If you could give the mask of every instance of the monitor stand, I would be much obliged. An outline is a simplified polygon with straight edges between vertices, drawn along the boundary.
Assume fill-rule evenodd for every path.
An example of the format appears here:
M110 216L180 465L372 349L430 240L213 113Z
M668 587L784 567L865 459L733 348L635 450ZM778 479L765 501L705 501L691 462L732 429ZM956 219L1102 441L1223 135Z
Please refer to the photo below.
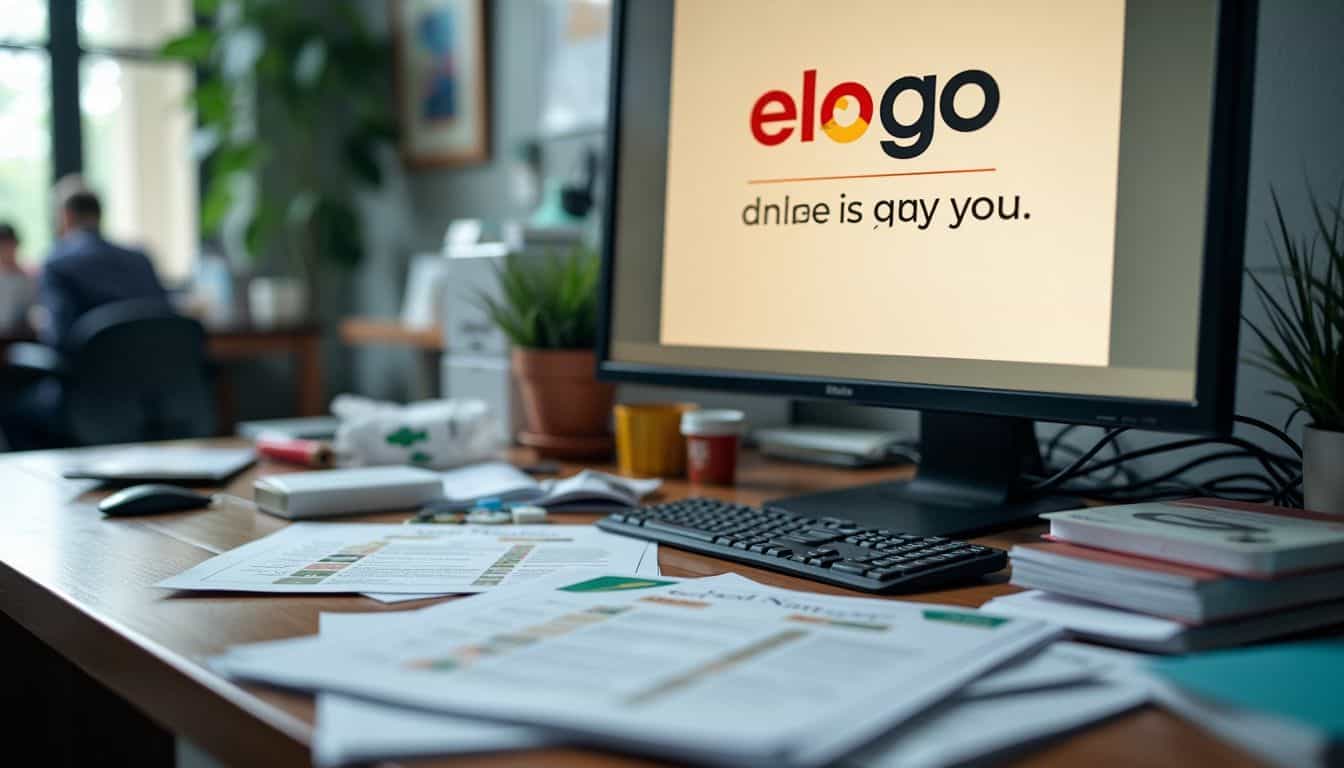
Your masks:
M1082 506L1077 498L1052 496L1030 497L1025 489L1024 474L1042 475L1042 460L1032 421L1026 419L928 412L921 415L921 463L913 480L881 483L777 499L767 503L808 517L833 517L849 519L869 527L897 530L918 535L964 536L1038 522L1039 514Z

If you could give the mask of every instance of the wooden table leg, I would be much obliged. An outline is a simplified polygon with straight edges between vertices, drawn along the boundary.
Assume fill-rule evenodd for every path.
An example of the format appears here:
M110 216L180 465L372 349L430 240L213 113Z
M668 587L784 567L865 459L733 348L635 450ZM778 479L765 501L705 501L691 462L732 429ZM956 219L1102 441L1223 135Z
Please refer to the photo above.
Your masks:
M299 415L303 417L322 416L327 412L325 399L323 370L320 339L316 337L306 337L296 340L294 359L296 369L297 391L297 410Z

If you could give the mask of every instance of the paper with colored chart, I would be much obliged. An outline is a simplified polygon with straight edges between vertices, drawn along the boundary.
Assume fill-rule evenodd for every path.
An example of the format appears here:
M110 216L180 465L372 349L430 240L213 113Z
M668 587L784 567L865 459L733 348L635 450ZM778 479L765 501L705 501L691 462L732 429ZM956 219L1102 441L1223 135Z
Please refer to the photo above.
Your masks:
M1139 655L1058 642L1035 655L995 671L968 686L955 698L917 717L843 764L855 768L936 768L964 764L1089 724L1143 704L1149 698L1145 681L1133 672L1141 663ZM394 760L521 750L563 745L566 739L546 729L493 722L390 705L334 693L319 694L313 742L313 762L322 767ZM323 613L319 630L324 639L358 643L360 638L393 633L399 619L415 620L414 614L373 614Z
M686 581L567 572L424 609L356 642L304 639L240 647L210 662L223 675L327 693L337 693L460 716L546 728L553 736L717 765L824 765L859 748L1006 662L1037 650L1057 633L1044 623L988 616L968 609L865 598L835 597L775 589L731 575Z
M450 594L413 594L364 592L364 596L384 604L396 604L450 596ZM658 558L658 544L654 542L648 542L646 551L634 575L650 577L658 577L662 575Z
M159 583L160 587L189 590L238 591L278 593L341 593L364 592L413 594L474 593L537 578L565 568L597 568L639 573L646 558L658 556L647 542L609 534L587 525L478 526L414 525L318 522L293 524L271 535L225 553Z

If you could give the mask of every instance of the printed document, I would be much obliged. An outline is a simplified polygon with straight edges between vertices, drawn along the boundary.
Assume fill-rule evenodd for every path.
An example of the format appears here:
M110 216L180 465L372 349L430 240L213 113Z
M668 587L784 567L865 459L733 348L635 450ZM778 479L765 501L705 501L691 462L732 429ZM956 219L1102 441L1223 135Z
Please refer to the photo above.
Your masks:
M479 526L321 523L294 523L271 535L225 553L159 583L160 587L180 589L290 593L338 593L361 592L420 594L474 593L535 578L566 568L601 568L636 573L645 557L657 555L646 542L610 534L585 525Z
M303 639L238 648L211 663L230 676L319 691L342 693L462 716L546 727L560 737L717 764L825 765L873 740L1004 663L1033 652L1054 637L1056 629L1040 622L989 616L967 609L866 598L832 597L766 587L732 575L685 581L634 576L558 573L473 598L429 607L360 644Z
M1142 677L1134 672L1143 656L1067 643L1056 643L1035 655L984 676L946 703L918 716L844 764L856 768L935 768L966 763L1087 725L1145 703L1149 697ZM321 767L409 758L473 754L563 745L565 740L545 729L489 722L378 703L339 694L323 693L317 697L317 717L313 743L314 762ZM321 615L322 639L349 642L390 631L390 617L414 618L413 614L329 614Z
M394 604L448 596L444 593L432 594L414 594L365 592L364 596L385 604ZM656 577L662 576L658 560L658 546L656 542L648 542L646 551L634 575ZM344 614L348 616L359 614Z
M316 727L313 738L313 761L321 767L425 756L441 756L527 749L557 744L558 740L542 730L525 726L499 724L371 702L338 694L323 693L317 697ZM323 639L338 642L353 642L393 630L396 621L413 613L392 614L384 613L359 614L323 613L320 620L320 633Z

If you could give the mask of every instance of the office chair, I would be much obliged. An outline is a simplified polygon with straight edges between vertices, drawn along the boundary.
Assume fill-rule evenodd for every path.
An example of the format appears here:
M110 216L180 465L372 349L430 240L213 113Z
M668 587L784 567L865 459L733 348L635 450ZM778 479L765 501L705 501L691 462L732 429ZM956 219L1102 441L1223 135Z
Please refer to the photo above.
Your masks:
M213 434L215 423L214 403L204 329L196 320L173 314L167 304L158 300L135 300L105 305L89 312L75 323L68 348L60 351L36 344L17 344L10 347L7 377L26 386L51 386L54 381L60 388L61 416L57 431L63 434L63 444L90 445L203 437Z

